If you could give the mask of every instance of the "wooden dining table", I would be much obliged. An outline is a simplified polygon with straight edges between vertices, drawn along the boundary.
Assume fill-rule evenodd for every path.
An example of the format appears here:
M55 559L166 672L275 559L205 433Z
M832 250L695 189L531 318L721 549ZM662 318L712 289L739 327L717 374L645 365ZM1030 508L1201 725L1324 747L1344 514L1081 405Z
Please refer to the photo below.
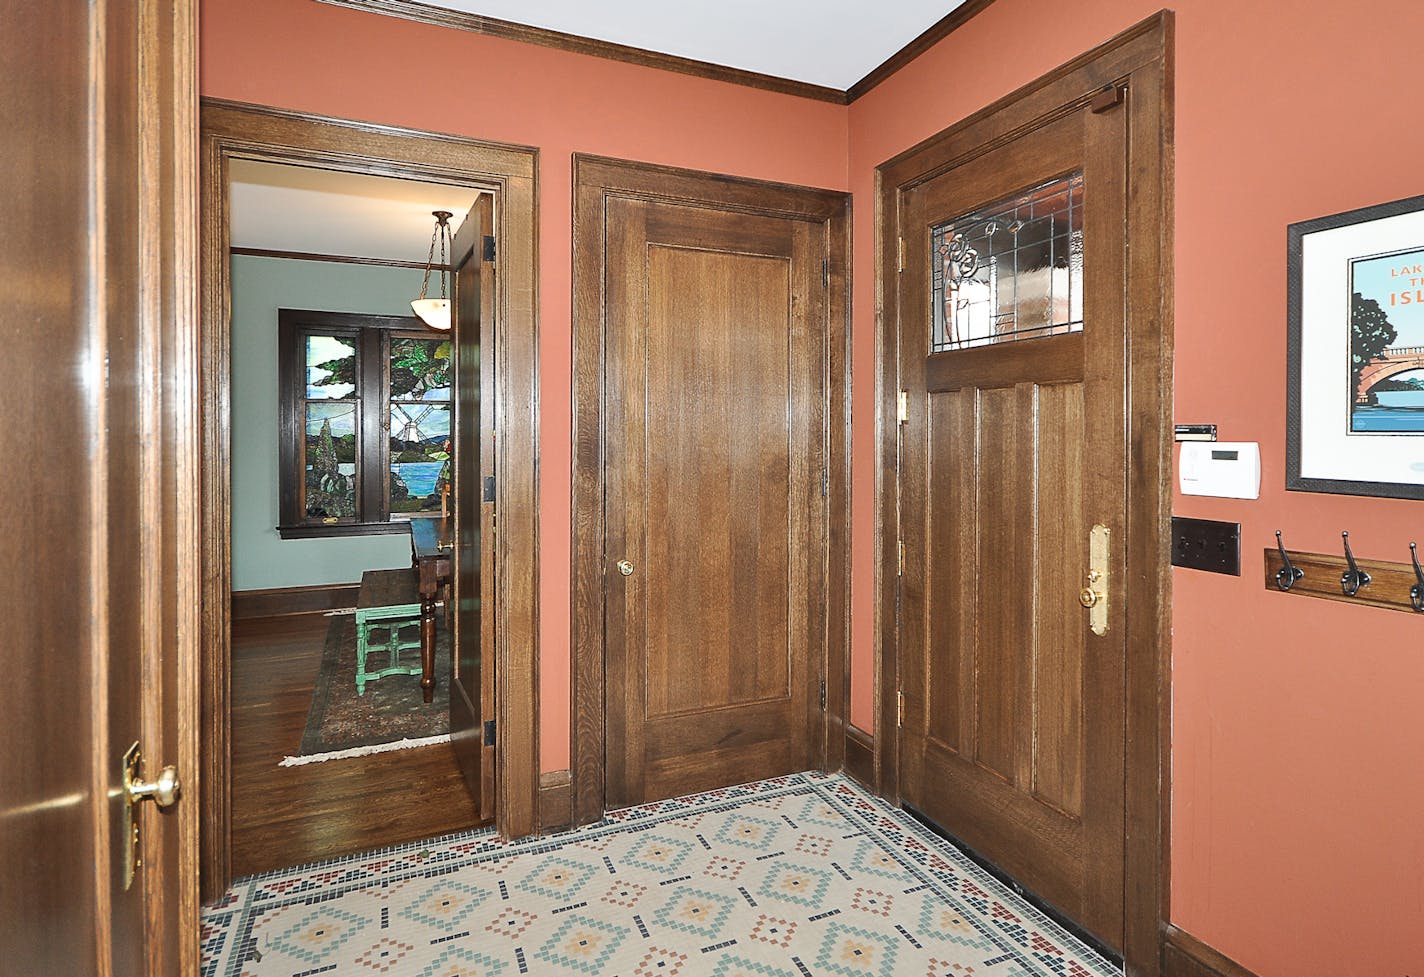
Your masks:
M434 672L436 633L436 605L443 589L449 586L452 580L454 521L453 516L410 519L412 562L418 574L419 593L421 598L421 658L422 668L420 684L424 702L432 702L436 682Z

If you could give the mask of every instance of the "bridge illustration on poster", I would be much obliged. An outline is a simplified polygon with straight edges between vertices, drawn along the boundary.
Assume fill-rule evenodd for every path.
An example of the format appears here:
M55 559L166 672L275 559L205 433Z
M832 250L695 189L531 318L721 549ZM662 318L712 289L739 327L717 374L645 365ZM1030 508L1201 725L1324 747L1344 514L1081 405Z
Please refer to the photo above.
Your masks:
M1424 432L1424 248L1354 259L1350 263L1350 365L1353 393L1349 429L1351 434L1415 434Z

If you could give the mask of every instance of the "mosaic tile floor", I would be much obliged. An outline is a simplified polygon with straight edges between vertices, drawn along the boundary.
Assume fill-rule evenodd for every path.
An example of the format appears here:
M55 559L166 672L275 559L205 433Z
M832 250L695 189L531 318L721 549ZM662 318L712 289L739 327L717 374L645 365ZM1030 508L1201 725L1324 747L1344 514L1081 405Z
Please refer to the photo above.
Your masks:
M915 821L839 776L806 773L615 812L598 825L552 837L506 844L488 832L468 833L241 880L203 919L203 977L312 977L319 974L407 977L562 977L1060 977L1118 977L1120 972Z

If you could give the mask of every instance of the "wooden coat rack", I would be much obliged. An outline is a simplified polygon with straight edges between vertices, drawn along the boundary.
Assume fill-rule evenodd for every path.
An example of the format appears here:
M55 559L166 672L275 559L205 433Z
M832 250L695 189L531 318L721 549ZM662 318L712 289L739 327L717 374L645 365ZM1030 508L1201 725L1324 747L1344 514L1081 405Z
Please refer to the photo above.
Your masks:
M1288 594L1370 606L1424 615L1424 572L1420 568L1414 542L1410 544L1411 563L1356 559L1349 547L1348 533L1342 533L1343 548L1341 554L1325 554L1286 550L1278 530L1277 546L1265 548L1265 588Z

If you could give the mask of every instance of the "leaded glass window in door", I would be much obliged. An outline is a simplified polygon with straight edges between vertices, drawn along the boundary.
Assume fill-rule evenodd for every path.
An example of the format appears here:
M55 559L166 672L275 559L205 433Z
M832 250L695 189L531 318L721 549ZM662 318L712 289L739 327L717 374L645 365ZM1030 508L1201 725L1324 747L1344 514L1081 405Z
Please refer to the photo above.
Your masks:
M932 297L931 353L1053 336L1083 330L1083 174L1079 172L932 227L930 249Z

